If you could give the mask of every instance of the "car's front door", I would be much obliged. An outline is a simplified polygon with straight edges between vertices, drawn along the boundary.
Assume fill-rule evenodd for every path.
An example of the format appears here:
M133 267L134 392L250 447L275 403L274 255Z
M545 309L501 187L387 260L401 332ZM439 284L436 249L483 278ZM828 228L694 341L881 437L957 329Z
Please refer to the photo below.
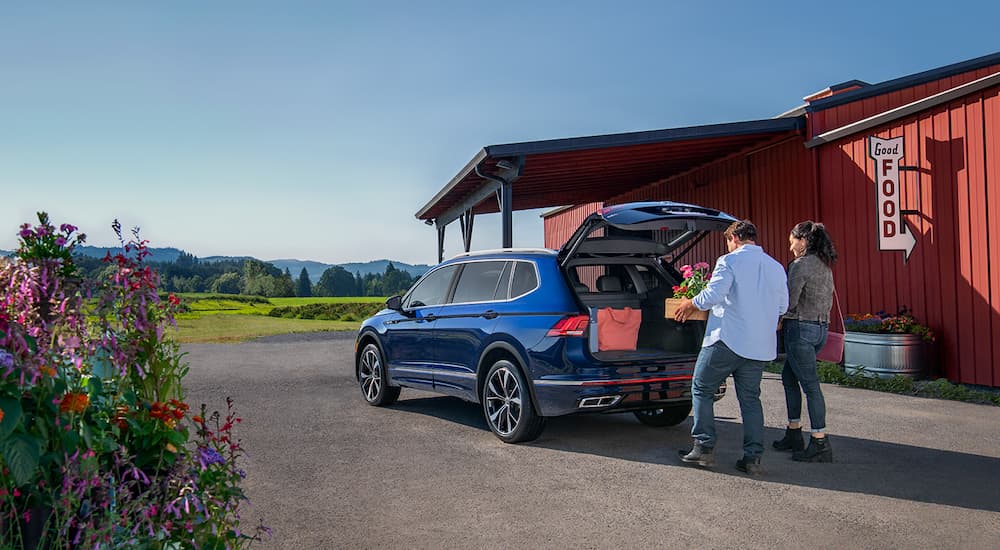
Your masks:
M385 348L388 376L394 382L402 385L433 388L433 329L437 315L450 293L455 275L458 271L458 265L449 265L434 270L426 275L403 297L401 313L386 323Z

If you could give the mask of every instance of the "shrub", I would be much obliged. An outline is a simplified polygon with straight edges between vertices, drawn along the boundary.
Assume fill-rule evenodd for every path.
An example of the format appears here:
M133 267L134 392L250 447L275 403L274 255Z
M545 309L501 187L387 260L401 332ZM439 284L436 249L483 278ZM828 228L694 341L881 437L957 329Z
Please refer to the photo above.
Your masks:
M270 316L284 318L317 319L355 321L369 317L383 308L383 304L375 303L365 303L351 302L349 303L317 303L298 306L283 306L274 308L267 314Z
M868 375L863 370L850 374L846 373L840 365L821 361L817 367L820 382L906 395L962 401L1000 406L1000 393L989 389L977 390L961 384L956 384L942 378L931 381L919 381L898 374L890 378L884 379ZM783 366L777 363L771 363L767 368L768 372L780 373Z
M181 351L165 332L181 302L176 296L158 294L159 275L143 262L148 252L136 229L127 243L116 221L114 226L124 252L105 256L107 278L93 288L84 288L72 264L75 227L64 224L58 239L39 247L38 235L47 238L57 232L42 212L36 228L22 226L20 250L14 260L0 260L0 542L0 547L177 548L240 548L260 539L266 527L241 532L240 505L246 499L240 487L242 451L232 431L239 422L229 399L223 423L217 414L190 417L182 382L188 370ZM84 296L96 298L91 317L84 315Z

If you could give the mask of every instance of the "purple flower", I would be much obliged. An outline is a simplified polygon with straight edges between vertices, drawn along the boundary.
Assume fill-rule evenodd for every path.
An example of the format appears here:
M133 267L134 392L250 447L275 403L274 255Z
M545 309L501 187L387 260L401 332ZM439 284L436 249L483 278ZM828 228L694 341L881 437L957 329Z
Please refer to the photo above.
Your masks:
M225 458L220 454L214 448L205 446L200 446L198 450L198 457L197 459L202 469L202 470L207 469L208 465L215 464L225 465Z
M56 238L55 243L58 247L62 247L66 245L67 240L63 237L61 236Z
M30 229L25 228L20 231L19 234L21 238L30 238L34 236L34 232Z
M14 357L8 352L4 350L0 350L0 367L9 368L13 367Z
M63 224L60 226L60 230L65 233L71 233L77 230L78 229L77 227L70 224Z

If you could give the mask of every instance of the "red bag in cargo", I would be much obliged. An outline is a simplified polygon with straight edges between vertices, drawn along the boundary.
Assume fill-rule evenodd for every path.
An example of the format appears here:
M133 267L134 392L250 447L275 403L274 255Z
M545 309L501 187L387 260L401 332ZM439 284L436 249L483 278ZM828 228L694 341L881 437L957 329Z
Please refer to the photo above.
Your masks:
M608 307L597 310L598 351L627 350L636 350L638 333L641 322L642 314L641 310L628 307L621 309L615 309Z

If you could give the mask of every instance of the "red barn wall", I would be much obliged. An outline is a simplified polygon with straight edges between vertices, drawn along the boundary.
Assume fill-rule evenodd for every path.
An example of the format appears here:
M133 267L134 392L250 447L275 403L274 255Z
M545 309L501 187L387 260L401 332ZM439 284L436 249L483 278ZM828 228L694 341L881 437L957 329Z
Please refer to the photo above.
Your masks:
M905 306L937 332L940 374L954 381L1000 387L1000 266L1000 239L996 230L1000 225L1000 86L819 147L819 212L834 236L842 257L834 274L844 312L895 311ZM920 210L920 215L905 216L918 242L905 265L902 252L878 251L874 162L868 155L868 136L886 138L904 136L903 166L918 166L919 172L901 172L901 209Z

